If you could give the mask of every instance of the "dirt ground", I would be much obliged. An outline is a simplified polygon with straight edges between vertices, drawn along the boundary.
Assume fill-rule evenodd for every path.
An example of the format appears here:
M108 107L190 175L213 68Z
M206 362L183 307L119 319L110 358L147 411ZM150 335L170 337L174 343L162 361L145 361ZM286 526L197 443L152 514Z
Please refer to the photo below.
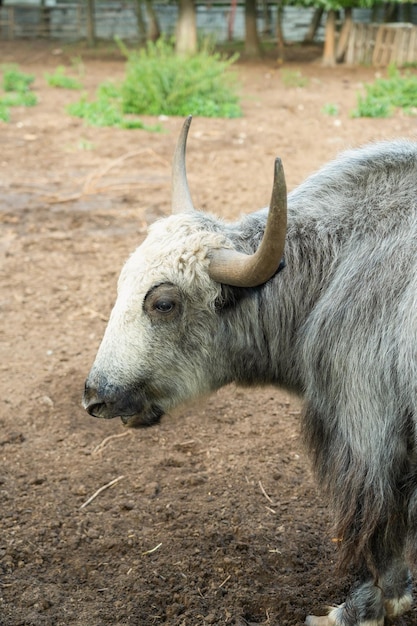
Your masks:
M160 425L144 430L126 429L119 420L101 421L88 416L80 405L84 380L92 363L115 297L116 278L126 257L143 239L148 224L170 212L170 161L182 119L162 119L163 133L92 128L65 113L65 106L80 94L48 87L43 74L77 55L77 50L42 44L1 42L0 62L18 61L22 69L34 74L39 104L31 109L13 109L10 124L0 123L0 265L1 269L0 488L0 625L5 626L148 626L157 625L182 626L267 624L277 626L301 625L307 613L323 613L327 604L342 602L351 581L337 578L333 568L337 547L332 538L328 506L317 490L298 434L302 401L274 388L245 390L231 386L197 404L164 418ZM316 54L299 60L293 51L282 69L271 60L237 66L242 88L244 117L232 120L194 118L188 143L188 171L195 205L231 220L268 203L275 155L282 157L290 190L340 150L372 140L399 137L417 138L417 119L399 114L388 120L350 119L362 82L374 79L375 71L369 68L322 68ZM85 84L90 94L105 78L121 79L124 69L122 58L84 56ZM299 71L309 80L305 87L285 87L282 70ZM321 110L328 104L338 104L339 114L332 118ZM417 626L415 609L400 623ZM91 501L87 499L114 480Z

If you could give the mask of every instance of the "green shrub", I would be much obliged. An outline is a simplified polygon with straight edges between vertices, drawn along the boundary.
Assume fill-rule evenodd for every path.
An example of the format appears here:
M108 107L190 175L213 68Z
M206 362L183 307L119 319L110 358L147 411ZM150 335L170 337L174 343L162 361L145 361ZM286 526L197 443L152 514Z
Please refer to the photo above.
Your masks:
M35 80L33 75L26 74L20 71L17 65L13 64L9 65L3 66L3 87L4 91L9 92L14 92L23 93L29 91L31 83Z
M150 43L139 52L128 52L126 77L121 88L123 110L127 113L158 115L177 115L182 116L191 114L209 117L241 117L241 111L236 93L236 79L228 70L237 57L226 60L216 53L211 53L206 47L193 56L176 56L169 41L162 39L154 43Z
M359 94L357 107L352 113L352 117L374 117L385 118L390 116L397 107L410 114L415 112L417 104L417 76L409 72L405 72L402 76L398 69L394 66L390 66L387 71L387 78L378 78L374 83L365 85L365 95Z
M33 75L26 74L20 71L17 65L7 65L2 67L3 73L3 77L2 84L5 94L0 96L0 120L7 122L10 118L10 107L21 106L33 106L37 104L37 96L29 89L34 79Z
M121 85L107 82L99 87L94 101L90 102L84 97L78 102L70 105L67 110L73 115L83 118L89 124L97 126L115 126L123 128L146 128L139 119L128 115L174 115L183 116L191 114L209 117L237 117L241 115L241 111L236 93L236 83L234 77L228 70L236 57L226 60L204 48L196 55L184 57L175 55L172 45L164 39L154 43L150 43L140 52L130 51L119 41L119 46L127 58L125 78ZM147 130L161 130L157 125Z
M76 90L82 89L82 84L78 79L66 75L66 68L63 66L58 66L55 70L53 74L46 73L45 78L46 82L51 86L61 88Z

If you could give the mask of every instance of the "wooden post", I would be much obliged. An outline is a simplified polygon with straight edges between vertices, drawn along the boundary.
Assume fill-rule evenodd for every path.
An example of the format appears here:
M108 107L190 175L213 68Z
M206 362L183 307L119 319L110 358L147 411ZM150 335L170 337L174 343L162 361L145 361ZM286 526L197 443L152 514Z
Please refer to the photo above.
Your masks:
M333 66L336 64L335 53L336 29L336 15L335 10L329 10L327 14L325 33L325 39L323 57L322 62L324 66Z
M345 9L345 16L339 39L337 44L336 55L336 60L338 63L343 61L347 49L348 43L349 38L352 27L353 22L352 17L352 8L350 7Z
M228 17L228 26L227 30L228 34L228 41L233 41L234 31L234 27L237 5L237 0L231 0L230 7L230 9Z

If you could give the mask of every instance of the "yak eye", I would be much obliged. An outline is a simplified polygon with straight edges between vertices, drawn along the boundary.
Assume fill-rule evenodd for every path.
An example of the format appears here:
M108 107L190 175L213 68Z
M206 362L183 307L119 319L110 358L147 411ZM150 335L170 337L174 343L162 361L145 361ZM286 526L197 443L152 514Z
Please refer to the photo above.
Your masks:
M165 283L151 288L145 297L144 304L144 311L148 314L150 318L156 321L169 321L175 319L181 314L182 308L182 299L178 287L169 283Z
M174 308L176 304L172 301L166 299L162 300L163 299L159 300L154 304L154 308L161 313L167 313L171 312Z

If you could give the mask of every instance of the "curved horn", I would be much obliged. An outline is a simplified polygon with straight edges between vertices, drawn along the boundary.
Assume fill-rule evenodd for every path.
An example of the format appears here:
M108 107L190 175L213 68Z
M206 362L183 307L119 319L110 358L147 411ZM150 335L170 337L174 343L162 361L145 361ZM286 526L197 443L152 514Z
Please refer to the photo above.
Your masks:
M192 120L192 116L188 116L184 123L174 152L172 169L172 213L190 212L194 209L188 185L185 160L186 150L186 145L189 128Z
M256 252L250 256L233 250L221 249L213 252L209 267L209 276L217 282L233 286L244 287L253 287L263 284L276 273L283 255L285 243L287 216L287 197L285 177L281 159L277 158L275 163L273 188L266 226L262 240Z

